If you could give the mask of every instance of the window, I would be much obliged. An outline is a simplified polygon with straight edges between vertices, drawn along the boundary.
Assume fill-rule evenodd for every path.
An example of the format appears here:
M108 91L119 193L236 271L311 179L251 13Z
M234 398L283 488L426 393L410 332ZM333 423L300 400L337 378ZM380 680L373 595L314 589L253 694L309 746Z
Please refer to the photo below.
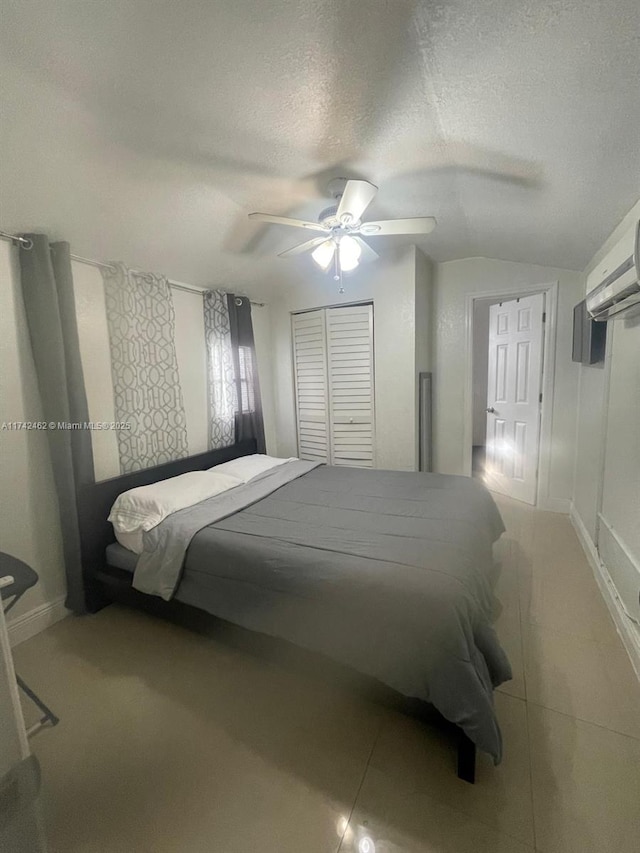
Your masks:
M233 380L233 367L230 343L225 337L212 335L209 342L210 358L210 392L212 396L211 403L216 418L226 423L233 423L234 413L237 409L235 384Z
M244 413L251 413L255 411L254 380L254 369L252 353L250 347L239 346L238 350L239 370L240 411Z

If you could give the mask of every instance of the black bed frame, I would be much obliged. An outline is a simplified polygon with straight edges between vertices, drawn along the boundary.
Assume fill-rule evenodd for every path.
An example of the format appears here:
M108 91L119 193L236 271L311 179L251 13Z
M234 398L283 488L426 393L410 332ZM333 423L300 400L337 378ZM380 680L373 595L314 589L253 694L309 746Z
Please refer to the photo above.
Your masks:
M139 592L132 587L132 574L108 565L105 553L107 546L116 541L112 526L107 520L111 507L118 495L127 490L192 471L205 470L218 464L256 452L255 440L241 442L229 447L211 451L80 487L78 506L83 572L88 608L94 612L114 602L119 602L189 627L202 624L202 620L219 623L223 622L198 609L174 600L168 602ZM457 774L460 779L471 783L475 782L476 746L458 726L448 721L430 704L416 700L405 700L397 696L394 704L436 726L451 733L457 740ZM265 643L285 644L284 642L260 635ZM389 693L383 690L382 697Z

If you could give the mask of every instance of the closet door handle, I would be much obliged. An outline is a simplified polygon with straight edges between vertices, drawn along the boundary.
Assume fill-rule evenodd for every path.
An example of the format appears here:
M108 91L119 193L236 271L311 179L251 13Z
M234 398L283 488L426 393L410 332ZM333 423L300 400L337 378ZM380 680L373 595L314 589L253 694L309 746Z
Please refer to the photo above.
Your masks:
M353 418L350 418L349 421L350 424L353 424L354 422Z
M495 414L495 408L491 406L491 407L486 408L486 412L488 413Z

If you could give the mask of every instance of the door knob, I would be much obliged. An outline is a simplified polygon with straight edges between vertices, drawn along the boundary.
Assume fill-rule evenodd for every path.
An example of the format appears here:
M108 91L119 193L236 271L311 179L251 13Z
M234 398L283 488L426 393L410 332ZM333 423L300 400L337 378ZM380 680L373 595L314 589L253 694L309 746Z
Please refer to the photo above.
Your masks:
M494 414L495 412L495 410L493 406L486 408L486 412L489 413Z

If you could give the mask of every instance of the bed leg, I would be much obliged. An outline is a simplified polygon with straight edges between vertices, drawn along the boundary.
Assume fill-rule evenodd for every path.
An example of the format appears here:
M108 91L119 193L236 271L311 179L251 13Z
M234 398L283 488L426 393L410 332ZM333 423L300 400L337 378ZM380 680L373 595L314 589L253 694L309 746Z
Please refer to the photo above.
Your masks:
M476 753L476 746L464 732L460 732L458 743L457 772L458 778L472 784L475 782Z

